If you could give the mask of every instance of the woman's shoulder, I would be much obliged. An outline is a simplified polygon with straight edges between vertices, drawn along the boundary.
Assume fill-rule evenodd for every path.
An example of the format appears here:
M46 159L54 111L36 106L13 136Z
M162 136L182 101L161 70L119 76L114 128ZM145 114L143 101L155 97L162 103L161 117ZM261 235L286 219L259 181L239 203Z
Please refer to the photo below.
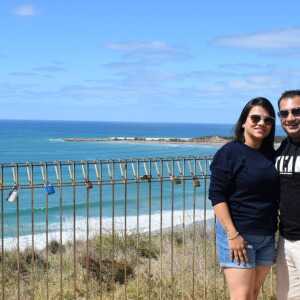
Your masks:
M217 152L218 153L220 153L230 155L237 153L235 152L240 152L243 148L242 144L240 142L236 141L231 141L222 146Z
M240 143L236 141L231 141L222 146L215 154L214 157L214 163L217 164L226 164L228 165L234 163L240 156L242 150L243 152L243 148L241 144L242 143Z

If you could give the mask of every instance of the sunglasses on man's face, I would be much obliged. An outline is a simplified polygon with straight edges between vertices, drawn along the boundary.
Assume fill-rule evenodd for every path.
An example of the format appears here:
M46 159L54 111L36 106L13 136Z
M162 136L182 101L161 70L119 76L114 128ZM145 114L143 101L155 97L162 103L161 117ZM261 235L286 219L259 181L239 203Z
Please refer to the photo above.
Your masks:
M269 125L273 125L275 121L275 119L274 118L270 116L266 116L266 117L256 114L251 114L253 115L249 115L249 117L252 122L252 123L256 124L258 123L262 120L263 120L264 124Z
M294 108L290 110L281 110L278 112L278 116L282 119L284 119L288 117L290 112L294 117L300 117L300 107L296 107L298 108Z

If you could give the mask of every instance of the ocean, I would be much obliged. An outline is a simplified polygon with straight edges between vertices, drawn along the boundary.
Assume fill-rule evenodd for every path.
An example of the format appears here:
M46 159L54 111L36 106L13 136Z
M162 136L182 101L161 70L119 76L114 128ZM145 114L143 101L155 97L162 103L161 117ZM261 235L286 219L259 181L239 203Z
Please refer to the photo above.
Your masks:
M233 136L233 125L227 124L186 124L105 122L53 121L31 121L1 120L0 125L0 147L1 163L14 162L34 162L64 160L89 160L188 156L193 155L202 156L213 155L217 150L219 146L207 145L154 143L148 144L135 143L93 142L65 142L63 138L126 137L161 137L184 138L207 136ZM47 209L45 192L41 189L34 190L34 229L36 244L40 248L45 245L46 216L48 216L49 239L58 239L60 226L62 225L63 240L66 241L72 238L74 208L71 188L63 190L63 202L59 192L49 196ZM3 229L6 248L13 248L16 244L16 237L19 231L21 249L30 246L32 235L32 196L29 191L20 191L19 204L19 227L16 216L17 208L15 203L10 203L6 201L9 191L5 190L3 194L4 209L2 214ZM95 189L89 193L89 213L87 217L86 194L84 188L76 190L76 238L84 238L88 219L91 234L97 234L99 227L99 192ZM116 226L116 230L121 230L125 224L124 213L124 201L120 187L116 191L116 197L114 205L114 216L112 216L112 198L110 189L103 190L102 219L103 228L110 231L112 220ZM128 188L127 215L127 224L128 230L135 231L137 224L136 186ZM141 185L141 195L139 211L139 227L140 231L147 230L149 222L149 206L147 200L148 194L147 185ZM152 184L151 218L153 231L159 229L160 211L159 184ZM163 227L170 226L171 218L170 185L165 184L163 202ZM179 186L175 189L174 208L174 225L182 223L182 191ZM191 185L186 189L186 219L191 221L193 213L193 189ZM201 220L203 216L204 196L205 190L200 188L196 201L196 220ZM283 135L282 129L277 129L277 135ZM212 217L212 211L208 209L208 217ZM209 208L211 203L205 203Z
M114 159L134 157L147 157L210 154L214 152L215 148L185 145L137 144L93 143L81 143L63 142L62 138L71 137L101 137L124 136L149 137L194 137L206 135L231 135L232 125L196 124L174 124L140 123L106 122L34 121L0 121L0 148L1 162L47 161L56 160L79 160L102 159Z

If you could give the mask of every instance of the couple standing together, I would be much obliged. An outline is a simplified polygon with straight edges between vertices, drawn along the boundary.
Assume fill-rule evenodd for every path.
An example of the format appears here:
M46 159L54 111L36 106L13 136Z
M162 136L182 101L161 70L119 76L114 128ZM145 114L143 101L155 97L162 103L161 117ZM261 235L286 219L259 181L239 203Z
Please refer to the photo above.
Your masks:
M300 90L291 90L282 94L278 101L278 114L281 124L287 135L276 152L274 148L275 124L275 113L272 104L265 98L256 98L248 102L242 111L235 127L235 139L221 148L216 154L211 165L211 179L209 197L212 202L216 217L216 236L217 250L220 264L224 271L230 294L232 300L256 300L261 287L273 263L277 261L277 300L294 299L300 299ZM277 246L275 242L278 213L280 237Z

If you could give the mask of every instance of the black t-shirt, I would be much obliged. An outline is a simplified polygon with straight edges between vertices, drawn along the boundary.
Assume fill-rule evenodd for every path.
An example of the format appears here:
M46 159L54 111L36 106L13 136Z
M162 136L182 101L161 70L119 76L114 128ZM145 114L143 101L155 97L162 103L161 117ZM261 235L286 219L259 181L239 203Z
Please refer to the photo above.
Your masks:
M276 152L276 163L275 165L280 174L280 205L279 203L280 211L280 232L283 237L289 240L300 240L300 143L294 143L289 137L282 142L282 144Z
M221 202L227 202L231 215L232 219L237 229L240 233L259 234L272 234L276 231L277 223L278 198L279 194L278 185L279 177L274 165L274 152L270 153L263 153L248 146L242 143L234 141L223 146L215 155L211 167L211 179L209 191L209 198L214 206Z

